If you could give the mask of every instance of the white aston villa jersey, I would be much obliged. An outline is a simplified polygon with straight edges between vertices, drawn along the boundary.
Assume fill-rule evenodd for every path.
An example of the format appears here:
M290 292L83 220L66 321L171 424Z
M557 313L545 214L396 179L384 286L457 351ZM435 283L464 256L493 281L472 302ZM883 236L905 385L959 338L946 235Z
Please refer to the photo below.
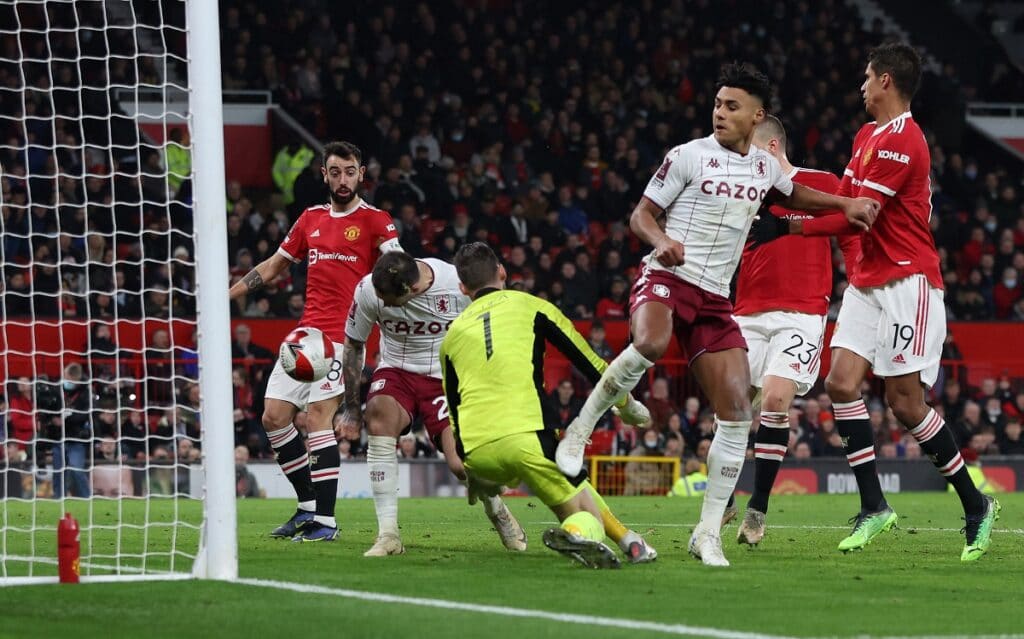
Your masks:
M357 286L346 324L346 335L352 339L366 343L375 323L380 326L381 333L379 367L395 368L414 373L440 378L439 350L450 324L469 303L470 299L461 292L455 267L441 260L427 258L417 261L425 263L433 270L434 278L430 288L400 307L386 307L376 294L370 275L364 276Z
M778 162L768 153L752 145L746 156L742 156L721 146L713 135L672 148L647 186L644 195L667 212L666 234L684 245L684 265L667 269L649 255L645 260L652 269L667 270L680 278L705 290L725 297L729 295L730 282L738 264L751 223L766 195L773 188L786 197L792 193L793 183L783 172Z

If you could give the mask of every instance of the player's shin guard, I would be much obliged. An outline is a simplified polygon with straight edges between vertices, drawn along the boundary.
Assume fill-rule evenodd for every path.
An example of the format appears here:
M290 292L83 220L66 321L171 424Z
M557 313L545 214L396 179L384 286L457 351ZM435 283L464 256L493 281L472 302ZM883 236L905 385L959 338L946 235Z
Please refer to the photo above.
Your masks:
M986 502L972 480L952 434L941 416L931 409L922 422L910 429L910 433L917 439L923 452L929 456L938 470L955 489L961 501L966 515L978 515L986 509Z
M602 522L606 535L618 544L624 538L629 531L615 515L611 511L604 499L587 479L584 484L596 504L601 515Z
M635 387L643 375L655 363L648 360L631 344L618 356L610 364L582 407L578 418L579 422L587 428L587 437L597 422L606 411Z
M837 431L842 439L848 462L855 475L861 499L861 511L870 513L877 512L887 507L877 472L874 444L868 412L862 398L851 402L834 402L833 407Z
M789 425L788 414L783 412L762 412L760 418L760 426L756 434L755 453L755 486L754 491L747 506L762 513L767 513L770 494L776 478L784 459L788 447L789 437Z
M560 527L571 533L592 541L603 541L605 534L603 524L588 511L581 511L573 514L563 520Z
M311 477L313 483L316 502L316 513L314 521L333 528L337 528L337 524L334 516L340 466L340 456L335 435L333 430L312 432L309 437Z
M314 511L316 506L314 489L311 479L308 454L304 443L299 433L292 423L285 428L266 432L275 454L278 463L295 490L299 504L299 510Z
M370 480L378 523L378 535L392 534L399 535L397 518L398 508L398 467L396 446L397 442L396 438L387 436L372 436L368 436L367 458Z
M749 421L723 421L716 418L717 430L708 454L708 480L700 517L700 526L717 534L721 528L721 520L727 504L734 490L745 458L749 429Z

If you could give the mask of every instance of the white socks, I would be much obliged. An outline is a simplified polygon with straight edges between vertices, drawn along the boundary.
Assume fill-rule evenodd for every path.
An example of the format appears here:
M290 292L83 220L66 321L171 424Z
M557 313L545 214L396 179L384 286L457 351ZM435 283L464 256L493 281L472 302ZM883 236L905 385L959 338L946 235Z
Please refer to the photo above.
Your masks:
M599 419L608 409L634 388L647 370L655 364L641 355L631 344L614 359L605 371L594 389L590 394L580 412L577 423L586 427L587 433L591 432Z
M750 426L749 421L723 421L716 418L717 430L708 454L708 480L700 517L700 525L718 534L721 527L721 520L727 503L735 488L745 457Z
M398 509L398 482L397 439L392 436L368 436L367 460L376 513L378 520L379 535L391 534L399 536L397 517Z

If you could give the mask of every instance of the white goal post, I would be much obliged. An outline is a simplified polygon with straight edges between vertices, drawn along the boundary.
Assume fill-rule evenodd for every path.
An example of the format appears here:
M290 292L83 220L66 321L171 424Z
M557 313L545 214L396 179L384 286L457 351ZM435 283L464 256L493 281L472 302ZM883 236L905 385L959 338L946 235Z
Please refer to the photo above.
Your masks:
M82 582L204 578L234 580L238 573L223 127L218 2L214 0L0 0L0 181L3 185L0 221L0 378L5 402L0 409L0 586L57 582L57 524L65 511L79 521Z

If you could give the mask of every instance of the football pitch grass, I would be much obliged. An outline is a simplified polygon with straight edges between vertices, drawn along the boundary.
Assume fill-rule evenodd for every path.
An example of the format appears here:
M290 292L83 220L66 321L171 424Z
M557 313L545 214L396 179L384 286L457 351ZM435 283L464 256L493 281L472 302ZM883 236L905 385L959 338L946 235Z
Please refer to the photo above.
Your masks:
M0 587L0 637L295 637L548 637L567 638L684 636L747 639L755 637L827 637L1024 636L1024 493L999 495L1003 508L988 555L975 564L961 564L960 507L954 495L937 493L892 494L889 501L901 517L898 530L884 534L862 551L844 555L834 549L849 530L846 521L858 508L856 496L779 496L772 499L766 539L754 550L735 544L736 521L722 532L730 569L709 569L687 555L685 546L699 511L699 499L611 498L608 503L626 524L643 533L660 554L656 563L606 571L587 570L544 548L539 537L555 518L534 498L508 498L509 505L530 536L530 550L519 555L504 551L480 508L456 499L402 499L399 512L406 555L369 559L361 556L374 540L376 523L371 500L339 500L338 515L343 532L336 543L296 544L267 537L267 532L290 515L293 504L284 500L239 500L239 583L187 581ZM28 552L9 537L7 553L16 555ZM13 515L20 504L8 504L8 516ZM152 509L171 507L157 500Z

